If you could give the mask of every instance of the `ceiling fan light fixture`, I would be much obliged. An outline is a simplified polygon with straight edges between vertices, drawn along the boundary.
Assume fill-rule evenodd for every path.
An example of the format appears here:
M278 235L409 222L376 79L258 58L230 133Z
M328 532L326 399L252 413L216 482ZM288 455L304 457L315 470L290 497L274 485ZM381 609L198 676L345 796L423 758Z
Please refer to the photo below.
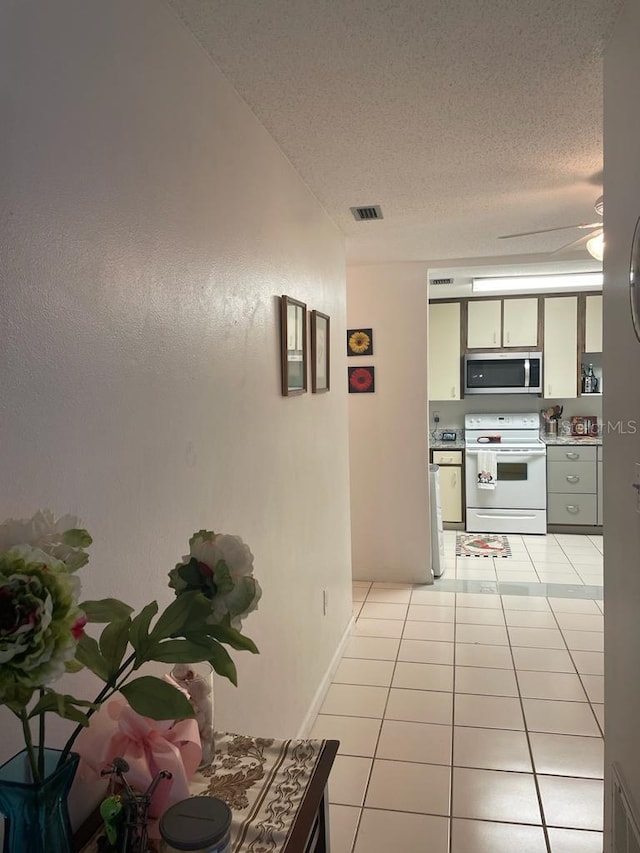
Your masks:
M604 234L603 232L587 241L586 248L591 256L600 262L602 262L604 253Z

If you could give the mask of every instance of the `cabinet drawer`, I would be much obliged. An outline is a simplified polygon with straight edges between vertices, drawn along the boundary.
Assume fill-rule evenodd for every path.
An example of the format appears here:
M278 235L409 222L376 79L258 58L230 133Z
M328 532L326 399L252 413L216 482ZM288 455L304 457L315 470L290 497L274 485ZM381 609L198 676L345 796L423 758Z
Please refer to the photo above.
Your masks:
M552 462L548 463L547 478L547 488L549 493L567 493L571 492L582 493L596 493L596 464L592 462L579 461L575 462L568 461L558 462Z
M569 462L587 462L595 463L596 457L597 446L563 445L551 445L547 447L547 459L554 462L558 461Z
M595 525L597 521L596 495L585 495L566 493L562 494L548 494L548 524L574 524Z
M449 451L433 450L433 464L442 465L462 465L462 451Z

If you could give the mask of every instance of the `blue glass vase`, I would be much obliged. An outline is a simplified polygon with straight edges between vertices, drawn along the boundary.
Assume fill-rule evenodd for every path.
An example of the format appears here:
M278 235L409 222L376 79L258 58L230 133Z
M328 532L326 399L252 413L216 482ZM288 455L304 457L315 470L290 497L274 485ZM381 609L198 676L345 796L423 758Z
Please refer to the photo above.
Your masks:
M33 783L26 748L0 767L0 813L5 816L5 825L3 853L73 853L73 837L66 800L79 763L79 755L72 752L61 767L57 767L60 751L45 748L45 779L40 783Z

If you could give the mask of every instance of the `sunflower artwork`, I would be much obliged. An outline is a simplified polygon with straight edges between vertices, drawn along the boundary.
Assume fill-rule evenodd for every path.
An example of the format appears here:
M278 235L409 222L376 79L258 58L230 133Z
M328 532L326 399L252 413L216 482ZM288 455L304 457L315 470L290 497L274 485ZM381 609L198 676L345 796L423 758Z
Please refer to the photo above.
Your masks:
M375 368L372 366L368 367L348 367L348 387L349 393L373 393L375 390Z
M369 356L373 354L373 339L372 328L366 329L351 329L347 330L347 356Z

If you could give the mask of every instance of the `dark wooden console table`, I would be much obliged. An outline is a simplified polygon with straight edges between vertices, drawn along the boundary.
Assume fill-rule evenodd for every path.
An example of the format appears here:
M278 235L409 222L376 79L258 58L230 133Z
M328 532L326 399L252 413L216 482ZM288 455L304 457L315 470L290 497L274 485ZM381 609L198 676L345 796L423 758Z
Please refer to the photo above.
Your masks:
M231 734L216 735L216 752L212 765L196 776L190 785L191 793L197 796L215 796L226 801L233 813L232 834L232 853L245 853L253 843L259 842L260 849L274 853L330 853L327 782L339 745L337 740L278 740ZM76 850L80 853L97 853L96 841L100 833L100 820L97 810L75 835Z

